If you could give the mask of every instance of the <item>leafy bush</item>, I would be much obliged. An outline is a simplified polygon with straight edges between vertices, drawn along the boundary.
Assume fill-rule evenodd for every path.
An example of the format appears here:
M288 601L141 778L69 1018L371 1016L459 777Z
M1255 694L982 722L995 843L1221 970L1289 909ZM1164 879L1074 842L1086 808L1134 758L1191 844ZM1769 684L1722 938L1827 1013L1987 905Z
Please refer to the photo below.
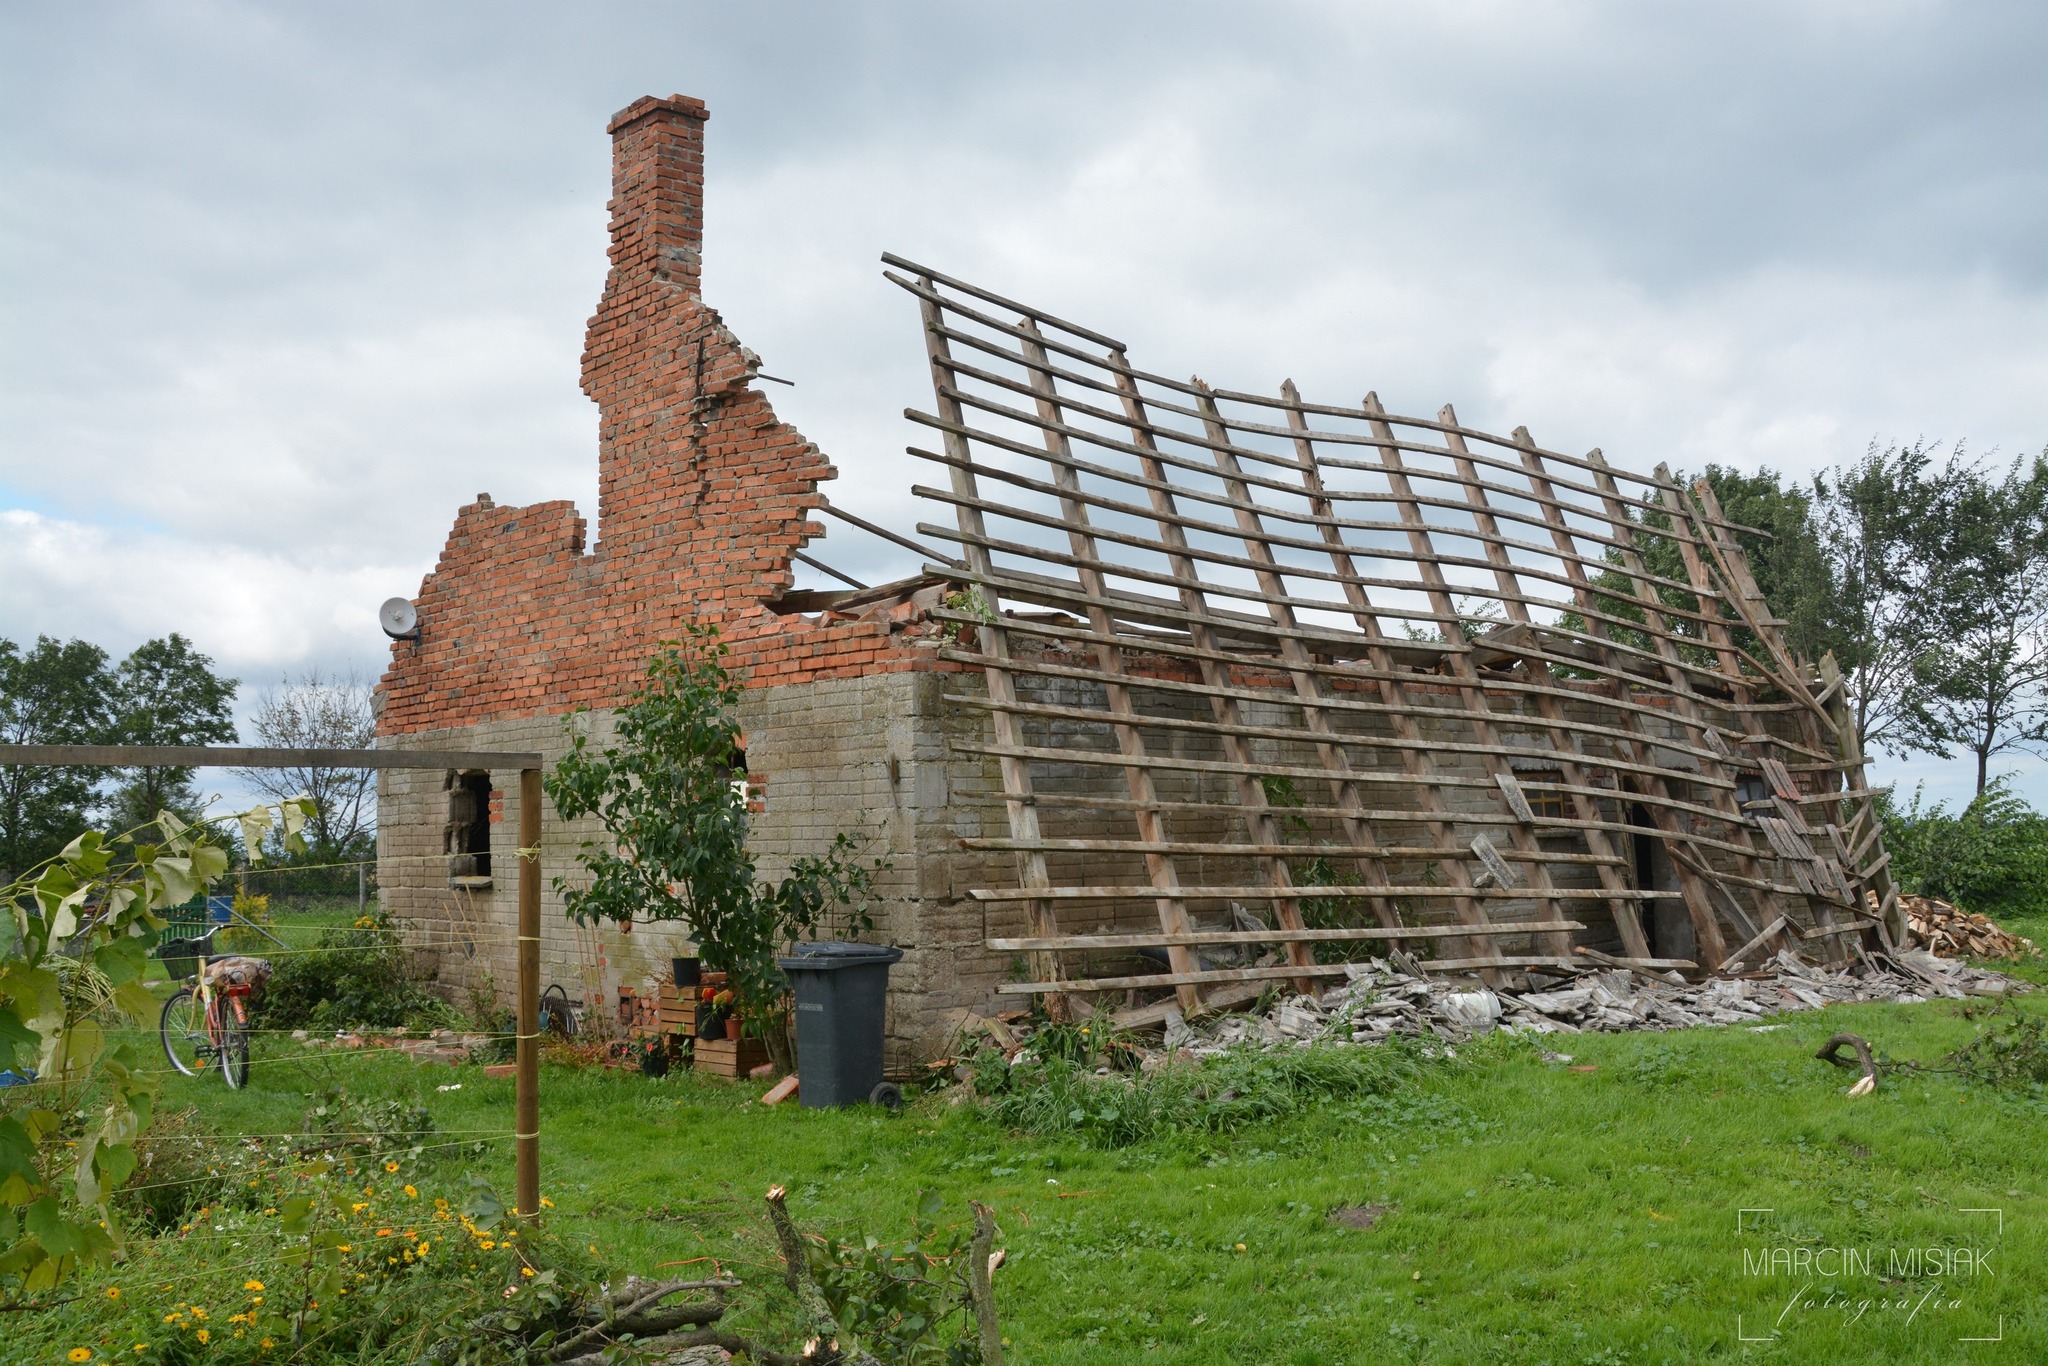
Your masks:
M1892 856L1891 872L1902 891L1947 900L1965 909L1993 917L2037 914L2048 907L2048 819L2031 808L1999 779L1959 812L1951 813L1944 802L1923 808L1921 791L1916 789L1910 805L1901 809L1891 795L1879 797L1886 849Z
M386 918L374 915L360 918L353 925L324 931L312 952L279 954L273 975L256 1008L255 1026L267 1029L333 1030L360 1027L380 1028L458 1023L454 1010L408 973L403 951Z
M1175 1132L1225 1133L1293 1117L1327 1101L1386 1094L1418 1077L1429 1064L1419 1045L1399 1038L1374 1046L1327 1044L1267 1050L1245 1046L1195 1064L1170 1064L1140 1076L1100 1075L1068 1057L1037 1058L1007 1066L975 1065L973 1081L987 1114L1001 1124L1033 1134L1073 1134L1098 1147L1124 1147Z

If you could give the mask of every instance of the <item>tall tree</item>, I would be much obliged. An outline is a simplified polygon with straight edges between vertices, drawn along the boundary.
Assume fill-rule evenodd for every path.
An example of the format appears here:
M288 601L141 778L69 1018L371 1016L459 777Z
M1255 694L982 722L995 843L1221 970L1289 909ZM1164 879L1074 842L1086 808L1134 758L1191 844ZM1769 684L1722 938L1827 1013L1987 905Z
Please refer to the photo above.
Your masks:
M1766 534L1735 533L1769 606L1786 623L1781 629L1787 645L1800 657L1812 661L1831 649L1840 654L1844 637L1835 567L1824 552L1818 528L1815 490L1804 488L1767 468L1751 474L1710 463L1702 473L1728 519ZM1677 563L1675 547L1670 558Z
M112 720L112 681L106 652L80 639L61 643L44 635L28 652L0 637L0 742L15 744L80 744L107 740ZM102 771L91 768L0 765L0 883L58 853L88 822L87 811L97 805Z
M1928 746L1945 757L1951 744L1975 757L1977 793L1986 792L1991 759L2003 753L2048 753L2048 451L2030 461L2017 461L2000 477L1972 469L1960 479L1951 531L1955 576L1939 638L1922 664L1921 675L1928 689L1925 711Z
M1845 674L1846 700L1865 752L1877 746L1897 755L1940 747L1926 711L1934 688L1927 664L1942 639L1953 629L1959 594L1955 543L1969 468L1959 444L1940 464L1927 443L1879 448L1874 440L1860 460L1815 478L1820 548L1832 570L1839 639L1832 645Z
M275 748L351 749L369 748L375 733L371 687L353 670L342 676L325 676L315 667L264 691L250 720L256 742ZM237 771L239 777L274 800L284 801L302 793L312 798L316 810L308 825L309 855L319 860L343 857L375 831L374 773L368 769L309 766L298 768Z
M115 730L122 744L168 746L222 744L238 739L230 708L239 682L214 674L211 658L197 652L183 636L176 633L143 643L120 664L114 681ZM128 769L112 801L115 829L127 829L154 818L166 809L195 820L200 799L193 785L193 769L184 766Z

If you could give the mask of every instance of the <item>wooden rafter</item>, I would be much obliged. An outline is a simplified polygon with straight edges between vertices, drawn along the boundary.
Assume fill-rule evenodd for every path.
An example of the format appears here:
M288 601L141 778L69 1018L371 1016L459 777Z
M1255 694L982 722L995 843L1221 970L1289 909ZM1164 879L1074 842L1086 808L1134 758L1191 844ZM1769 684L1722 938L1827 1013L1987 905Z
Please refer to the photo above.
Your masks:
M990 948L1031 954L1030 992L1171 990L1181 1011L1201 1008L1207 989L1341 978L1345 946L1457 947L1430 962L1448 970L1566 972L1604 943L1625 961L1723 963L1731 943L1753 950L1760 929L1833 948L1891 895L1859 756L1842 741L1839 688L1790 653L1720 507L1659 468L1650 476L1466 426L1448 405L1430 420L1305 400L1291 383L1266 396L1141 371L1115 339L892 256L890 277L919 300L936 408L907 415L941 439L915 454L945 471L944 485L915 491L952 515L917 532L958 549L927 571L955 580L974 600L936 613L962 633L945 656L979 670L985 691L946 694L971 723L954 750L987 758L1000 774L1008 831L964 843L1017 857L1017 885L969 889L991 912ZM1642 907L1682 904L1685 953L1658 941ZM1093 918L1087 929L1061 929L1056 905ZM1005 907L1023 907L1022 933L998 931ZM1155 953L1165 971L1131 972L1136 952ZM1669 858L1642 863L1645 839Z

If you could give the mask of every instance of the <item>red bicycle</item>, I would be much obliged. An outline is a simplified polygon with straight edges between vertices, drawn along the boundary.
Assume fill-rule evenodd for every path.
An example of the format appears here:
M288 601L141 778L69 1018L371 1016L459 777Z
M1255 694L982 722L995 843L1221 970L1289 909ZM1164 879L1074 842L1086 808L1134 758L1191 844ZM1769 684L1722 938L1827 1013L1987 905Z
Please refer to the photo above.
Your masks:
M264 959L234 956L213 959L200 952L195 983L182 987L165 1002L160 1018L160 1034L164 1051L172 1066L185 1076L200 1076L217 1061L224 1080L231 1089L240 1089L247 1084L249 1065L249 1007L270 975L270 964Z

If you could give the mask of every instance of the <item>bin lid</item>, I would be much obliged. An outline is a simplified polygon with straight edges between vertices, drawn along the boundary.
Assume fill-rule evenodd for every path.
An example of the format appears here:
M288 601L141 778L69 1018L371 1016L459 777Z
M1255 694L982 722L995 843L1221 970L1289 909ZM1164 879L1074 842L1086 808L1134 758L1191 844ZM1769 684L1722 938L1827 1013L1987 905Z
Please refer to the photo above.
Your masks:
M903 950L894 946L863 944L839 941L812 941L795 944L791 955L777 958L778 966L787 971L829 971L844 968L893 964L902 958Z

